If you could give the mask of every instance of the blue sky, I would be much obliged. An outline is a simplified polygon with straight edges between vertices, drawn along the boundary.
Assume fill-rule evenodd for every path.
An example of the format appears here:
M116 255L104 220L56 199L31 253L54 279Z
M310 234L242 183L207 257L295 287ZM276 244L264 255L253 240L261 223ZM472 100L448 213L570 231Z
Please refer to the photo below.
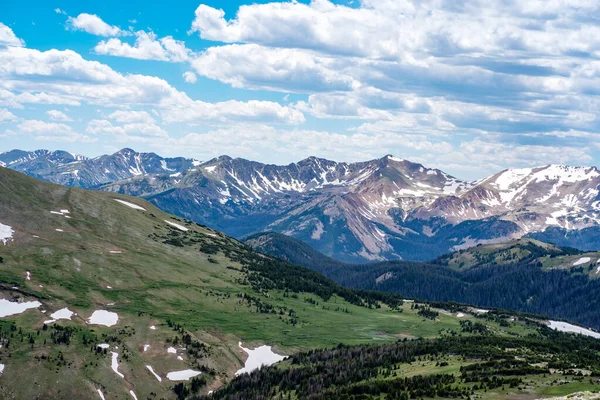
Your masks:
M343 161L359 161L392 154L446 170L459 177L476 179L504 168L559 163L578 165L599 165L598 117L600 86L600 4L591 0L542 1L472 0L460 3L447 0L389 0L337 1L317 0L300 2L174 1L169 3L148 1L106 1L99 4L70 1L4 2L0 7L0 152L12 149L62 149L93 156L127 147L168 156L182 155L204 160L223 154L276 163L288 163L313 155Z

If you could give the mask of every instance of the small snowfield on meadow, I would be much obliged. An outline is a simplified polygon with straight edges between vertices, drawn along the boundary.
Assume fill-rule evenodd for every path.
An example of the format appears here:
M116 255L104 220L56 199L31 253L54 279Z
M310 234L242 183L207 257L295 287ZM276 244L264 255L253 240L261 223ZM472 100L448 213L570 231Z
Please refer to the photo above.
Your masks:
M14 231L12 227L4 224L0 223L0 242L2 242L5 246L8 242L9 241L13 239L13 237Z
M242 342L239 342L239 347L248 354L248 358L245 363L244 367L238 370L235 374L237 376L241 374L248 373L261 368L263 366L269 366L274 364L287 358L287 356L278 355L272 351L272 347L265 345L252 349L245 348L242 346Z
M186 381L192 378L201 374L201 373L202 372L189 369L185 370L169 372L167 375L167 378L172 381Z
M182 231L189 231L189 229L179 224L166 220L164 220L165 222L174 227Z
M118 199L113 199L116 201L120 203L129 207L137 210L146 211L146 209L133 203Z
M19 302L12 302L8 300L4 299L0 299L0 317L4 317L8 316L15 315L25 312L26 310L40 307L42 305L39 301Z
M576 266L588 263L592 260L591 259L590 257L582 257L580 258L571 265Z
M57 321L63 319L70 320L74 313L67 308L63 308L63 309L57 311L51 314L50 316L52 319L45 321L44 320L44 324L49 324Z
M563 332L581 334L585 336L589 336L598 339L600 338L600 333L591 330L583 327L577 326L566 322L550 320L548 322L550 328L559 331Z
M109 327L117 324L118 320L118 315L117 313L104 310L97 310L88 318L88 324L95 325L101 325Z

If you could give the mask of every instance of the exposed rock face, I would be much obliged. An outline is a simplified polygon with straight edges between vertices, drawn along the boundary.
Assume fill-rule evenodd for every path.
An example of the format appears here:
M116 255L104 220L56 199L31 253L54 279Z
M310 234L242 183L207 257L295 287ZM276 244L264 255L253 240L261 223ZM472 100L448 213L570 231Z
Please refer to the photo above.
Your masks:
M116 192L145 197L166 211L192 219L238 237L270 229L300 239L326 254L345 261L359 261L396 258L429 259L448 251L525 236L537 237L584 249L597 249L600 245L600 240L593 239L600 228L600 173L596 168L553 165L527 169L509 169L477 182L465 182L436 169L429 169L419 164L389 156L365 162L345 163L311 157L285 166L269 165L237 158L223 156L204 162L182 158L163 158L151 153L137 153L128 148L113 154L90 159L61 151L9 152L0 155L2 165L57 183Z

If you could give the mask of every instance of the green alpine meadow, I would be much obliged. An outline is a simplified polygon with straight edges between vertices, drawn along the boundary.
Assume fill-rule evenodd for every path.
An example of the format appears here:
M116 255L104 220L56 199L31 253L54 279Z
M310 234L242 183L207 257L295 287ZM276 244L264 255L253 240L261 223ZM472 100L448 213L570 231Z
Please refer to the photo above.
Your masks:
M335 398L498 397L510 395L539 396L600 388L595 377L600 371L600 346L595 339L550 330L545 316L479 308L458 303L409 300L397 294L345 288L314 271L255 251L244 243L206 227L163 212L145 201L131 197L50 184L4 168L0 169L0 219L5 237L1 246L0 361L2 365L2 398L120 398L157 399L233 398ZM281 363L237 375L255 356Z

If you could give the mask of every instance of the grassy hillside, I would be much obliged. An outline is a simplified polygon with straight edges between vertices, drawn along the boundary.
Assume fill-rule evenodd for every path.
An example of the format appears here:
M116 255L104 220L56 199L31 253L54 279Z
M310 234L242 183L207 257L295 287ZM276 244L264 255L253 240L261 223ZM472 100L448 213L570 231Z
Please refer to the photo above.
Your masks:
M400 338L434 338L442 332L460 330L462 320L476 318L474 312L459 318L455 312L415 307L393 295L349 290L310 270L256 253L245 245L218 232L162 212L145 201L109 193L87 191L45 183L0 167L0 223L15 230L13 236L4 246L0 241L0 297L10 301L38 301L42 305L19 314L0 318L0 364L5 365L0 380L0 398L62 398L99 399L99 389L107 399L132 398L131 391L140 399L175 398L174 388L181 392L181 386L165 378L168 372L190 369L204 372L196 380L183 384L187 392L207 393L232 379L247 357L237 342L251 348L264 344L272 345L277 353L286 355L315 348L370 343L393 342ZM533 330L525 321L517 320L507 325L496 321L488 322L490 329L500 336L522 335ZM88 323L88 319L98 309L118 314L118 322L111 327ZM51 314L66 307L77 314L70 319L44 324ZM150 366L163 380L158 381L146 366ZM101 342L110 345L106 350L97 347ZM111 368L115 356L118 374Z
M209 399L269 398L286 399L374 399L465 398L514 399L532 399L569 394L584 391L591 393L600 390L598 379L600 364L600 344L598 340L557 333L546 328L526 338L516 338L492 336L462 337L458 334L432 340L406 341L389 344L344 346L298 354L279 365L236 378L229 386L213 394Z
M482 245L443 256L428 262L389 261L366 264L344 264L331 259L315 251L306 249L306 245L279 234L267 233L251 237L248 242L260 251L280 257L323 273L338 283L346 286L369 290L379 290L400 294L407 297L435 301L455 301L485 307L511 309L563 318L600 329L600 303L596 295L600 290L600 252L582 252L575 249L555 246L532 239L521 239L505 243Z

